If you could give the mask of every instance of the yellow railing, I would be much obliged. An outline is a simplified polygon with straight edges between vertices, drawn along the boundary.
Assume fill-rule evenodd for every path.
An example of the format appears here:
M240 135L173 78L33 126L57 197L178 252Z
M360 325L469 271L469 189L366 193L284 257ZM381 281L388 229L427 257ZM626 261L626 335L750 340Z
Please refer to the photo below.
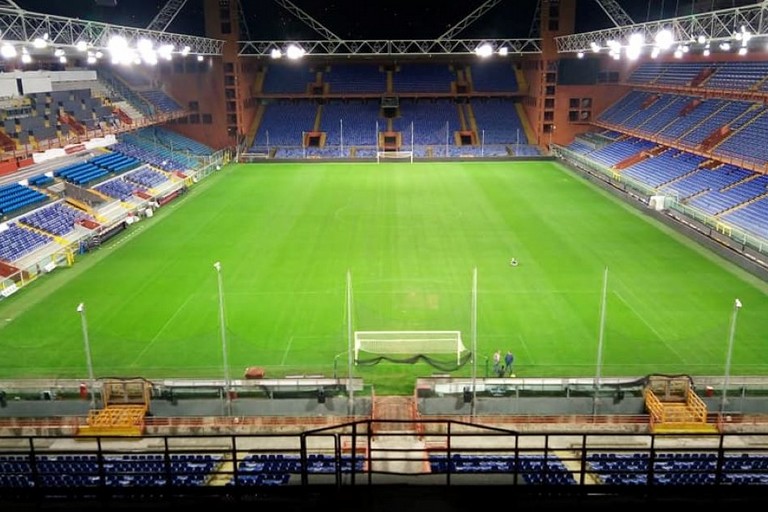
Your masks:
M689 391L686 397L686 401L688 409L694 420L703 423L707 421L707 406L699 396L694 391Z

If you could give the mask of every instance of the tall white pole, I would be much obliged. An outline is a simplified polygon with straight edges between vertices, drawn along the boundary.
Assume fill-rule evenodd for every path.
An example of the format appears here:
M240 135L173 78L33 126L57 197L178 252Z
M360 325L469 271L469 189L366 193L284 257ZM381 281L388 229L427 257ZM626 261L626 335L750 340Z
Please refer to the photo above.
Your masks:
M472 391L471 416L474 417L476 404L476 391L477 369L477 360L478 356L477 351L477 280L478 278L477 269L476 266L473 270L472 296L471 327L472 353Z
M520 136L520 131L518 128L516 131L516 147L515 156L519 156L519 152Z
M346 299L347 318L348 352L348 415L354 415L354 401L353 378L354 355L353 340L354 336L353 327L353 307L352 284L351 272L348 269L347 274Z
M88 330L84 303L80 303L77 307L77 311L80 312L83 337L84 347L86 357L87 369L89 378L90 394L90 405L91 409L96 409L96 400L95 396L96 392L94 375L91 352L89 341Z
M448 150L449 146L449 123L450 122L446 121L446 130L445 149L445 157L448 158L449 156Z
M412 120L411 127L411 154L413 158L414 146L414 124Z
M604 333L606 310L607 282L608 282L608 268L606 267L604 271L603 284L601 297L600 318L598 344L595 382L595 388L593 402L593 414L597 414L598 397L600 389L600 384L602 368Z
M375 145L377 158L378 158L379 150L379 126L378 121L376 121L375 126Z
M266 141L267 151L267 155L269 155L270 147L269 136L269 132L267 129L266 134Z
M302 131L301 143L303 151L303 158L306 159L306 140L305 133L306 132Z
M550 127L549 134L549 153L551 156L552 152L552 141L553 133L555 130L556 127L553 123Z
M228 357L228 352L226 338L226 329L224 307L224 301L222 280L221 267L221 263L217 262L213 264L217 272L219 303L219 314L221 341L222 347L224 371L224 389L227 414L231 415L232 411L231 394L231 388L229 372Z
M730 380L730 371L733 345L738 313L742 306L741 301L737 298L734 303L731 319L726 360L724 380L720 408L720 413L724 412L726 403L727 391Z
M343 158L343 123L342 119L339 120L340 128L340 158Z
M484 156L484 143L485 133L484 128L481 132L481 156Z

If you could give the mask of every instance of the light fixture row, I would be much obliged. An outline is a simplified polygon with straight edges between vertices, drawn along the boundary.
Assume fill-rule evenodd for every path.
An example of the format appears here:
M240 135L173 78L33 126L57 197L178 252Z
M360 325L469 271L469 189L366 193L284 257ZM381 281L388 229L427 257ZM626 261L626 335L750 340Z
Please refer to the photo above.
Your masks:
M680 42L676 43L674 35L670 29L662 29L654 35L653 43L646 42L644 34L636 33L630 35L626 44L613 40L606 41L605 45L608 50L608 55L616 60L621 59L622 51L629 60L635 60L639 58L646 47L651 47L650 58L656 58L663 53L672 50L675 58L682 58L685 54L689 53L694 45L698 45L704 56L710 56L712 49L712 43L706 36L701 35L686 42ZM727 52L738 47L738 55L746 55L749 50L749 42L754 36L743 25L739 31L734 32L730 41L724 40L717 43L717 48L721 51ZM604 48L595 41L591 41L590 46L593 53L600 53ZM586 53L578 51L577 57L582 59Z
M135 48L132 48L124 37L117 35L111 37L107 44L106 51L113 64L129 65L138 64L156 65L160 60L170 61L175 53L185 57L190 54L191 49L188 45L177 51L171 44L163 44L156 47L152 41L144 39L138 41ZM20 57L22 63L27 64L32 62L33 58L27 46L20 46L7 41L0 43L0 57L6 60L10 60ZM37 51L43 50L50 46L54 48L53 54L60 63L66 63L68 59L67 50L60 45L55 45L50 42L48 34L35 38L31 43L31 47ZM77 52L85 55L88 64L94 64L105 56L105 52L95 48L89 43L85 41L79 41L73 46ZM203 55L197 55L197 61L204 61Z

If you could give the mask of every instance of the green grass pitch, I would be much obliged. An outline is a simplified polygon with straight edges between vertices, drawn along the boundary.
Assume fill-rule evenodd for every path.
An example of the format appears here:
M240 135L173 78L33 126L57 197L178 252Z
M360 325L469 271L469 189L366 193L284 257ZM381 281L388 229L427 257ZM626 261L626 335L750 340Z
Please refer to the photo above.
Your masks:
M734 301L741 299L733 345L732 375L768 374L768 286L553 162L452 162L403 164L337 163L231 165L195 186L189 193L90 254L79 256L73 267L59 269L0 303L0 378L85 378L87 374L79 302L84 302L94 370L97 377L223 377L216 262L220 260L230 375L238 379L246 366L264 366L268 377L302 374L347 377L346 274L351 274L355 330L461 330L466 347L473 347L473 271L477 268L476 344L478 376L485 376L492 352L513 350L517 376L595 376L601 324L603 326L602 376L641 376L651 373L723 375ZM379 393L411 393L417 376L429 376L436 371L422 362L411 365L385 363L353 370ZM604 323L600 321L604 270L608 269ZM455 376L471 376L470 364L454 372Z

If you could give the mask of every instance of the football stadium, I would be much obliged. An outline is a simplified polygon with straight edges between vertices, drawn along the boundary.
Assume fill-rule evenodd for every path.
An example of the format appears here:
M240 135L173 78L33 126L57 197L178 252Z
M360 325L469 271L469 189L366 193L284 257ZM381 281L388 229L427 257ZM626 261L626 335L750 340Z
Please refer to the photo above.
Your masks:
M512 506L749 503L768 499L768 152L768 1L487 0L460 4L217 0L76 0L61 2L0 0L0 501L11 510L42 506L79 510L196 505L306 509L329 505L341 510L474 506L479 491Z

